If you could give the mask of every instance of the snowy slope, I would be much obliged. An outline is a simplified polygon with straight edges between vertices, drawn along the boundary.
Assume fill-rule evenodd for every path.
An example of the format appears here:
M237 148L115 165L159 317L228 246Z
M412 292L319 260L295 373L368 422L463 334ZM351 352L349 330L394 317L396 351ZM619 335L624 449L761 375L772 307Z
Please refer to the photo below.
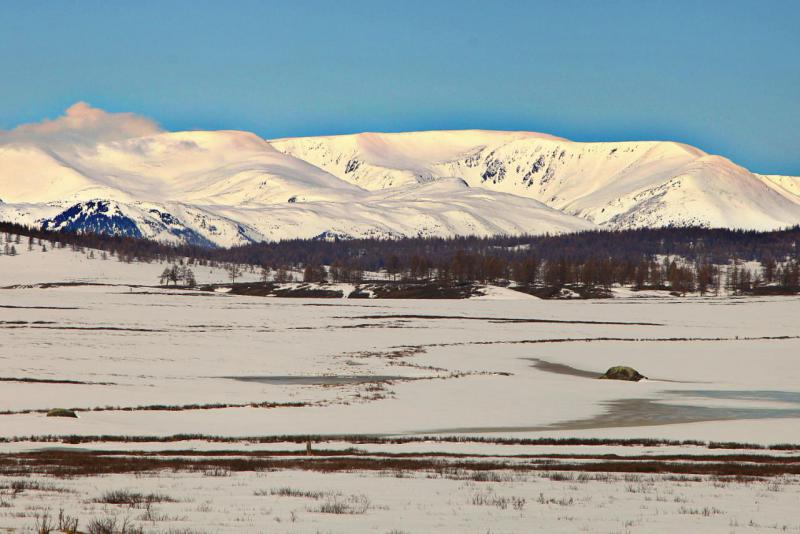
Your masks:
M558 233L590 229L595 226L584 220L560 212L531 199L469 187L462 180L453 179L429 184L416 184L401 188L384 190L365 195L356 202L339 202L288 203L249 207L216 208L216 213L235 219L258 231L267 240L277 240L295 237L310 238L321 236L334 236L342 238L394 238L406 236L432 237L436 236Z
M796 202L800 202L800 177L777 175L758 175L765 183L786 197Z
M168 199L186 202L229 205L253 202L285 202L294 197L305 200L340 200L358 195L361 190L307 163L277 151L259 137L247 132L219 131L162 133L149 136L88 146L61 147L49 150L29 144L0 145L0 183L4 184L1 198L6 202L82 201L99 198L123 201Z
M20 242L14 244L16 255L0 254L0 294L6 296L10 287L35 288L45 284L71 284L136 285L154 286L160 283L160 274L172 263L164 262L123 261L118 257L103 251L84 247L77 249L69 247L59 248L57 244L36 239L30 244L27 237L21 236ZM200 265L195 263L190 265L198 284L217 284L230 282L230 277L224 266ZM249 266L242 266L239 281L250 282L260 280L260 273ZM75 289L81 292L93 292L90 288Z
M800 189L796 178L756 175L724 158L707 154L691 146L669 142L579 143L546 135L527 132L444 131L389 134L366 133L353 135L274 140L271 144L280 150L303 159L361 187L374 190L455 176L463 178L469 185L536 199L552 207L610 228L695 224L738 228L771 229L797 224L800 220Z
M278 150L307 161L345 180L371 190L380 189L434 180L442 176L442 171L436 168L440 162L455 161L483 146L499 146L522 139L537 139L560 140L560 138L538 133L473 130L460 131L430 131L387 134L379 133L364 133L352 135L279 139L270 142Z

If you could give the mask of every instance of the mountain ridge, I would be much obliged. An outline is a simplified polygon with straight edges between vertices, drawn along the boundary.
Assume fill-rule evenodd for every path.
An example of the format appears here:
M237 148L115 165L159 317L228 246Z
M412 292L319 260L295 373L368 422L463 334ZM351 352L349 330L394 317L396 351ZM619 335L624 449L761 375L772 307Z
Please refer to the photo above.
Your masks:
M785 183L795 183L787 177L781 183L750 172L726 159L685 144L671 141L581 143L532 133L525 135L518 133L513 139L488 136L480 143L451 142L452 150L440 149L442 157L429 160L426 165L404 165L409 147L404 134L378 134L387 149L377 164L369 151L361 150L362 135L301 138L271 141L278 149L310 162L343 179L367 189L389 188L406 183L431 181L448 176L461 176L468 184L536 199L552 207L609 228L627 228L673 224L692 224L738 228L771 229L796 223L800 215L795 208L800 196ZM722 195L730 198L748 197L755 205L744 215L713 201L687 211L684 205L700 192L697 185L716 181ZM460 132L426 132L441 135L439 142L444 143ZM659 202L670 189L675 189L667 200ZM737 175L723 184L719 178ZM743 209L740 201L734 209Z
M351 134L266 140L251 132L234 130L166 132L147 122L130 129L123 121L120 131L100 128L106 114L114 125L122 121L117 115L83 107L69 113L90 113L102 139L71 131L53 140L50 125L46 136L36 137L35 127L25 129L25 137L0 136L0 220L50 228L125 234L166 241L229 246L257 241L326 236L393 238L407 236L435 236L562 233L595 228L624 228L695 225L766 230L800 223L800 178L752 173L729 160L681 143L669 141L581 143L548 134L520 131L462 130Z

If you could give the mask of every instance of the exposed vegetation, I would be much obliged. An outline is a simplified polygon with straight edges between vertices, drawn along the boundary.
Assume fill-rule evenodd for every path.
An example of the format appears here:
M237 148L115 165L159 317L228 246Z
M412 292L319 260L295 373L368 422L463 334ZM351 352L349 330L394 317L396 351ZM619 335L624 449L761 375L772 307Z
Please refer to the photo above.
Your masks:
M227 454L215 450L202 455L199 451L170 451L156 454L131 451L43 450L32 452L0 455L0 474L7 476L20 476L32 474L59 476L90 476L110 474L131 474L165 470L199 472L204 473L211 469L222 469L237 472L278 470L301 470L328 473L348 471L410 471L434 473L444 473L453 471L476 472L499 471L524 472L553 471L598 473L668 473L688 475L714 475L724 477L772 477L786 475L800 475L800 466L794 457L763 454L678 454L621 456L610 454L532 454L503 457L452 453L369 453L361 451L316 451L310 456L298 456L296 451L231 451ZM124 495L118 499L112 495L115 504L146 503L148 497L137 494L133 500Z
M49 417L57 417L76 418L78 417L74 410L59 408L55 408L47 411L46 416Z
M153 493L145 494L136 491L126 490L108 490L95 500L95 502L118 505L126 505L132 507L153 503L174 502L174 499L166 495Z

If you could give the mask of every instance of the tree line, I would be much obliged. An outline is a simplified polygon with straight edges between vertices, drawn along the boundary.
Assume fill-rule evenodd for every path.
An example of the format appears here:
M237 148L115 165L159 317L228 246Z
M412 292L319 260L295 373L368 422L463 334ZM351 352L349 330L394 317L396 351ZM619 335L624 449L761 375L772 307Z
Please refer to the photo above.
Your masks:
M261 271L263 280L288 281L293 279L292 271L300 271L304 281L361 282L369 272L382 272L391 280L501 283L511 280L521 285L554 287L573 286L605 288L620 284L637 288L669 289L681 293L698 291L703 293L718 291L723 287L735 293L746 293L770 287L788 291L800 291L800 268L797 245L800 240L800 226L782 230L765 232L694 227L670 227L651 229L597 230L561 235L478 237L331 240L313 239L258 243L228 248L212 248L190 245L173 245L129 237L57 232L25 227L11 223L0 223L0 232L106 251L121 261L164 261L182 264L182 258L189 258L188 264L227 266L233 282L241 275L241 264ZM167 282L177 283L172 272L165 271Z

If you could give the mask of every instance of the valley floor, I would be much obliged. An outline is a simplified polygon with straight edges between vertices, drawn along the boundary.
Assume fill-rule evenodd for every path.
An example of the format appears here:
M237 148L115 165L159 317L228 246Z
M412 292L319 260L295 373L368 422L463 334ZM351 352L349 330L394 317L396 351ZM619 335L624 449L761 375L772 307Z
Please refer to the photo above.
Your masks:
M122 276L115 286L26 287L1 281L0 329L0 531L31 531L43 513L75 515L86 532L92 519L112 518L148 532L677 532L800 531L796 507L800 486L800 336L797 298L620 299L575 302L493 298L462 300L273 299L208 292L169 291L126 284ZM637 383L594 379L612 365L630 365L650 378ZM77 417L46 417L52 408L72 409ZM117 504L105 493L111 490L126 490Z

